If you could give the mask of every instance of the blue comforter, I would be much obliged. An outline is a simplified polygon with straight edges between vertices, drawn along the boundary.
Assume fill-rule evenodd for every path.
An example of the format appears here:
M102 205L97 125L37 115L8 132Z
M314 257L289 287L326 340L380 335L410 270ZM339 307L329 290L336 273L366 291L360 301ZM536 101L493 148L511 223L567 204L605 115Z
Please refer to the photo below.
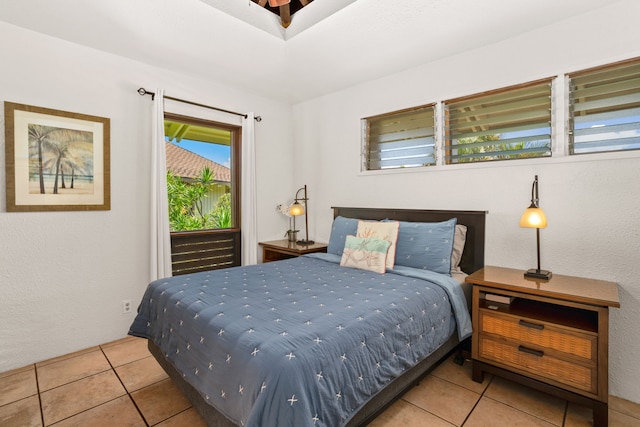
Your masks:
M339 257L325 254L315 254L289 260L163 279L150 283L128 334L150 339L161 348L166 357L201 394L214 407L237 425L250 427L331 426L344 425L357 410L388 383L434 351L454 333L457 323L459 338L470 335L471 326L464 296L455 280L443 275L408 268L391 271L384 275L339 266Z

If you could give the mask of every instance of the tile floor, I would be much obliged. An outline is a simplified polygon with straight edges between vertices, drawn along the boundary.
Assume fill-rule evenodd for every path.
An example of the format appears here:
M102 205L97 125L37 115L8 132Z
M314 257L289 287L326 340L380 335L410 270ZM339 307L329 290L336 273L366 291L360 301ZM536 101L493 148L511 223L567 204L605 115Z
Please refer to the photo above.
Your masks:
M169 427L197 427L206 425L147 351L146 340L130 337L117 341L0 374L0 427L54 426L59 427L83 426L102 427L150 426ZM483 384L472 382L470 362L460 366L448 358L416 387L411 390L372 423L371 427L450 426L476 427L481 426L591 426L591 410L534 391L496 377L486 376ZM609 404L609 423L611 427L640 426L640 405L612 397Z

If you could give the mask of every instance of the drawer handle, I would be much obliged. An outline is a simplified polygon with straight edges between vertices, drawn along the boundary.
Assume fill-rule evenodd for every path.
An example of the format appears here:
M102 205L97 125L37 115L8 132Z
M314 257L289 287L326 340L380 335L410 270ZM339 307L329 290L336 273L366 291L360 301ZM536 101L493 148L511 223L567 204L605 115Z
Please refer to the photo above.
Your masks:
M538 357L542 357L544 356L544 352L542 351L530 349L521 345L518 348L518 350L524 353L530 354Z
M544 329L544 325L542 324L537 324L525 321L526 320L520 320L519 323L519 325L530 328L539 330L543 330Z

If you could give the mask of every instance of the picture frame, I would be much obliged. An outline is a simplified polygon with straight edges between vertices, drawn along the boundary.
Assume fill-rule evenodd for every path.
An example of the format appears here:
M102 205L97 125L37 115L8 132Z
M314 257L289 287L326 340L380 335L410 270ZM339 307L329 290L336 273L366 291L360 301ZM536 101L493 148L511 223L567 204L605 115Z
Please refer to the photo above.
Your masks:
M110 119L106 118L21 104L5 101L5 159L6 181L6 212L53 211L77 211L110 210Z

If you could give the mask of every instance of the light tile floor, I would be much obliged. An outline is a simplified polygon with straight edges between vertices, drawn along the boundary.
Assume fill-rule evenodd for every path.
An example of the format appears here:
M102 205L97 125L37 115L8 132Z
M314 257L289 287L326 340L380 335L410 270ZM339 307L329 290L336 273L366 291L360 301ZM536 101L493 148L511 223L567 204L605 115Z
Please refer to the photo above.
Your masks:
M171 427L198 427L206 425L147 351L146 340L130 337L0 374L0 427L54 426L59 427L85 426L100 427L143 427L148 426ZM591 410L532 390L500 378L487 375L482 385L471 380L471 364L457 365L449 357L416 387L412 389L373 422L371 427L450 426L478 427L483 426L565 426L570 427L589 426L593 423ZM640 405L611 396L609 404L609 426L614 427L640 426Z

